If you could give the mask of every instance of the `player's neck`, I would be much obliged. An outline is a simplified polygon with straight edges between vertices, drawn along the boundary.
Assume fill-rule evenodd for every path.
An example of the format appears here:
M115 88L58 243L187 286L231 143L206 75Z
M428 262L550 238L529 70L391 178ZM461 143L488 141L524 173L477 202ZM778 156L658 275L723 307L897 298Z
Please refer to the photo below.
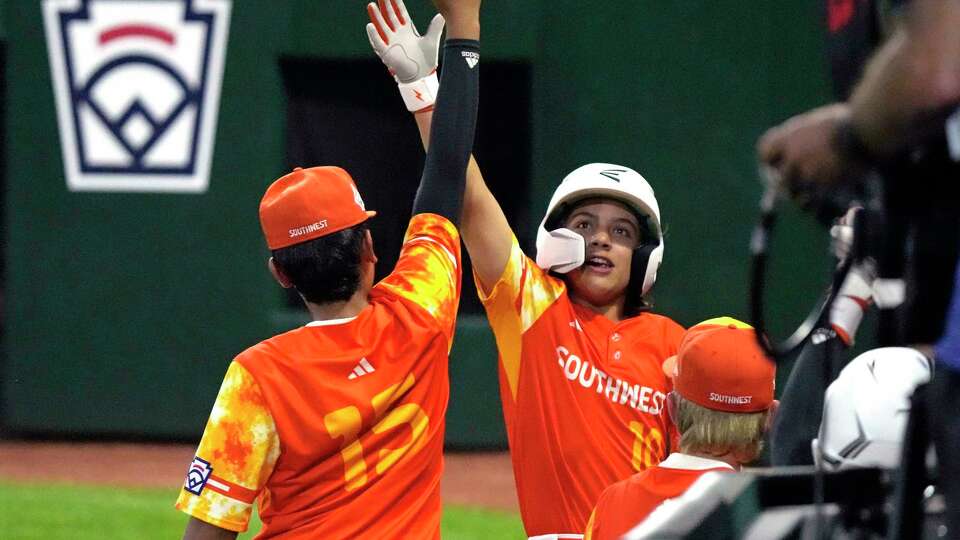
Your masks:
M735 455L731 452L720 456L697 452L683 452L684 454L725 463L729 465L735 470L739 472L742 467L742 465Z
M576 304L587 308L607 318L617 324L624 319L625 307L625 300L622 296L616 301L610 304L602 305L596 305L579 296L571 295L571 300Z
M318 321L349 318L357 316L364 309L369 305L368 296L369 290L360 287L348 300L341 302L335 302L320 304L306 302L307 308L313 320Z

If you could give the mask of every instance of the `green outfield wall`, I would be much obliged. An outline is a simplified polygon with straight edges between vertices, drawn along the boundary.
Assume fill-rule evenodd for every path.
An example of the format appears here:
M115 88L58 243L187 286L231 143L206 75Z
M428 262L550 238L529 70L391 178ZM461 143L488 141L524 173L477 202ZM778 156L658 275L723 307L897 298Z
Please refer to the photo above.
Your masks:
M200 434L227 364L242 349L301 322L304 314L289 305L268 274L255 210L266 185L287 168L287 101L280 65L287 56L349 61L369 58L363 2L237 0L233 2L209 189L203 194L70 192L66 186L40 1L0 1L0 38L7 42L4 152L7 157L3 235L5 268L0 416L6 431L190 439ZM552 188L566 172L585 162L606 161L629 165L643 173L656 189L667 233L665 259L656 291L657 309L686 325L723 313L746 318L748 239L760 191L752 145L766 126L828 99L817 14L809 2L743 1L622 3L624 2L525 1L485 2L483 20L484 62L525 62L531 69L529 167L515 181L529 186L529 207L515 219L517 236L528 246ZM493 342L481 312L462 316L452 356L448 443L459 447L504 445ZM789 214L776 240L773 323L778 332L797 322L812 303L826 275L824 232L801 216ZM409 8L425 26L427 2L410 0ZM317 84L337 85L337 73L316 73ZM480 127L507 130L513 118ZM392 92L386 75L380 82Z

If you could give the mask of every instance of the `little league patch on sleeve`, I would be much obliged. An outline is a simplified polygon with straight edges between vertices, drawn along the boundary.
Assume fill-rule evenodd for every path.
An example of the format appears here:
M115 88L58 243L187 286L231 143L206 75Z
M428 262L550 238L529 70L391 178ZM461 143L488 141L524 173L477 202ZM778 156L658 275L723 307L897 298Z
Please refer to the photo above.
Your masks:
M184 485L185 490L196 495L200 495L210 477L213 469L208 462L196 455L189 468Z

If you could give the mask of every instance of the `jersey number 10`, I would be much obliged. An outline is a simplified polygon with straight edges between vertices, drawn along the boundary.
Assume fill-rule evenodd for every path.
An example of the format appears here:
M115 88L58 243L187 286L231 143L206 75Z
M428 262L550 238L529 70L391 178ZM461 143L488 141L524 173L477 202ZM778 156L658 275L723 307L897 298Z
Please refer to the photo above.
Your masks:
M641 423L636 421L631 421L629 425L629 430L636 435L633 446L631 463L634 469L639 472L659 463L664 456L665 452L664 437L661 431L656 428L648 427Z

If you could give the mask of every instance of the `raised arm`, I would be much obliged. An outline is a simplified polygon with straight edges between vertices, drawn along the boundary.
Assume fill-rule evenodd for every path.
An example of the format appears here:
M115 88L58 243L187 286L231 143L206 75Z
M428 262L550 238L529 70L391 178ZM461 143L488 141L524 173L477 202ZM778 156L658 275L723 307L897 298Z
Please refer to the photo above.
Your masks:
M426 34L420 37L401 0L367 5L372 23L367 27L368 36L375 51L395 77L408 108L413 112L429 159L432 140L441 141L449 135L438 134L434 117L440 114L438 103L434 109L431 97L437 93L435 78L438 45L443 20L435 17ZM463 198L461 233L472 260L474 269L483 288L489 291L500 277L507 263L512 245L512 231L499 205L486 185L476 161L471 157L466 172L466 186ZM454 14L441 11L448 20L448 39L472 30L474 23L457 13L458 21L453 21ZM445 86L451 58L445 56L444 81Z
M462 211L465 171L474 139L479 88L479 12L480 0L435 0L435 4L449 22L448 36L444 49L445 64L448 68L443 73L444 90L437 95L432 129L434 140L427 154L423 172L413 207L413 213L433 213L443 216L459 226ZM410 20L405 10L393 0L381 0L379 6L372 3L367 6L372 22L366 30L374 48L385 60L390 58L399 63L399 70L406 70L410 59L390 45L397 33ZM402 82L401 73L393 69L398 82Z
M461 231L464 242L470 255L474 270L486 292L490 291L502 274L507 264L512 246L512 231L501 207L485 183L480 169L472 154L467 167ZM424 147L428 148L430 138L431 110L414 114Z

